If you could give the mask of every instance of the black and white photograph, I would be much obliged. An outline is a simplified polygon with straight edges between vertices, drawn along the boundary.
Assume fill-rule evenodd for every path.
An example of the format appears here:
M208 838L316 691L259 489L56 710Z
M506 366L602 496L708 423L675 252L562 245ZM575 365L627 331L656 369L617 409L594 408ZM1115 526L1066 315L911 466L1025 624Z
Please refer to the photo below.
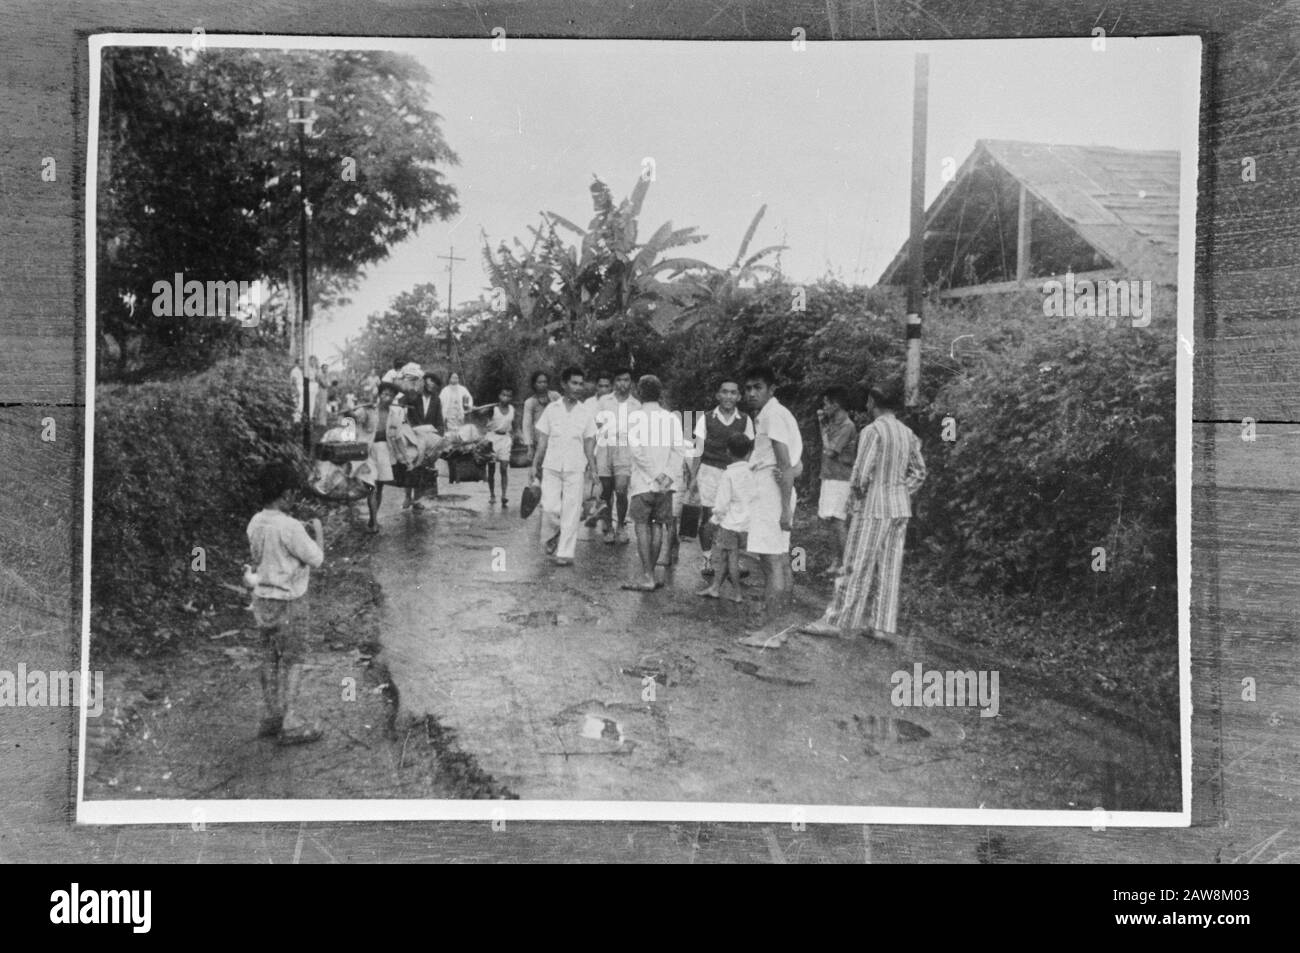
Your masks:
M239 35L192 31L91 36L85 196L85 474L77 821L94 824L437 819L690 821L1176 827L1191 823L1192 331L1201 39L1189 36L824 43L801 29L756 41L517 38L501 27L472 40Z

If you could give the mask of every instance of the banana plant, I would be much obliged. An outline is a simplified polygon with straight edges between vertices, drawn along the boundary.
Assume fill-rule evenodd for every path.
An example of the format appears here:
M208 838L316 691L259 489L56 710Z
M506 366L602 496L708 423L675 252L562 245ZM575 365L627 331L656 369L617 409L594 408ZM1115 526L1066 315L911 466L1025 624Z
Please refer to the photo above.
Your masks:
M752 254L746 255L766 210L765 204L756 213L743 237L736 257L727 269L713 269L705 273L690 273L686 277L682 291L691 303L676 316L673 327L678 330L686 330L707 319L734 314L740 309L748 292L765 278L780 276L780 268L763 260L786 249L785 245L767 246Z

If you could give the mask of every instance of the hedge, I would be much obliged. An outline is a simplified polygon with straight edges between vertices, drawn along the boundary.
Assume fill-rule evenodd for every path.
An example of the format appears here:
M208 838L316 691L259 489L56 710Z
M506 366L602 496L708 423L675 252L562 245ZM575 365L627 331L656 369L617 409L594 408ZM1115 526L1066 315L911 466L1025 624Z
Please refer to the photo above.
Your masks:
M221 361L200 374L179 380L98 387L95 398L92 521L92 603L97 610L110 607L144 611L159 597L184 600L200 580L193 566L199 546L207 573L224 566L236 567L247 560L245 526L258 507L256 481L263 464L274 461L305 462L294 423L289 363L283 355L257 350Z

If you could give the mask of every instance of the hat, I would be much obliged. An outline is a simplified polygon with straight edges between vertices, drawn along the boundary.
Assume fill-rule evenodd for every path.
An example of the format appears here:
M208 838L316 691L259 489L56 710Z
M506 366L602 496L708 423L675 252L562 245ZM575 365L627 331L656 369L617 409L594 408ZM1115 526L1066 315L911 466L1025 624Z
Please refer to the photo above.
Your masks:
M414 362L410 362L403 366L399 372L399 376L419 379L423 377L423 371L421 365Z

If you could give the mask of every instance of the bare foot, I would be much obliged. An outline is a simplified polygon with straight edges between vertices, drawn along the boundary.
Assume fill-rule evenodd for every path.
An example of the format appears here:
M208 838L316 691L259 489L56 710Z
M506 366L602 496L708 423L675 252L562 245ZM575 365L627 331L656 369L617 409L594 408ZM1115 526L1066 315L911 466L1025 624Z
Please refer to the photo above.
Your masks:
M720 598L720 591L712 587L707 587L707 588L697 591L697 595L707 598L716 599Z

